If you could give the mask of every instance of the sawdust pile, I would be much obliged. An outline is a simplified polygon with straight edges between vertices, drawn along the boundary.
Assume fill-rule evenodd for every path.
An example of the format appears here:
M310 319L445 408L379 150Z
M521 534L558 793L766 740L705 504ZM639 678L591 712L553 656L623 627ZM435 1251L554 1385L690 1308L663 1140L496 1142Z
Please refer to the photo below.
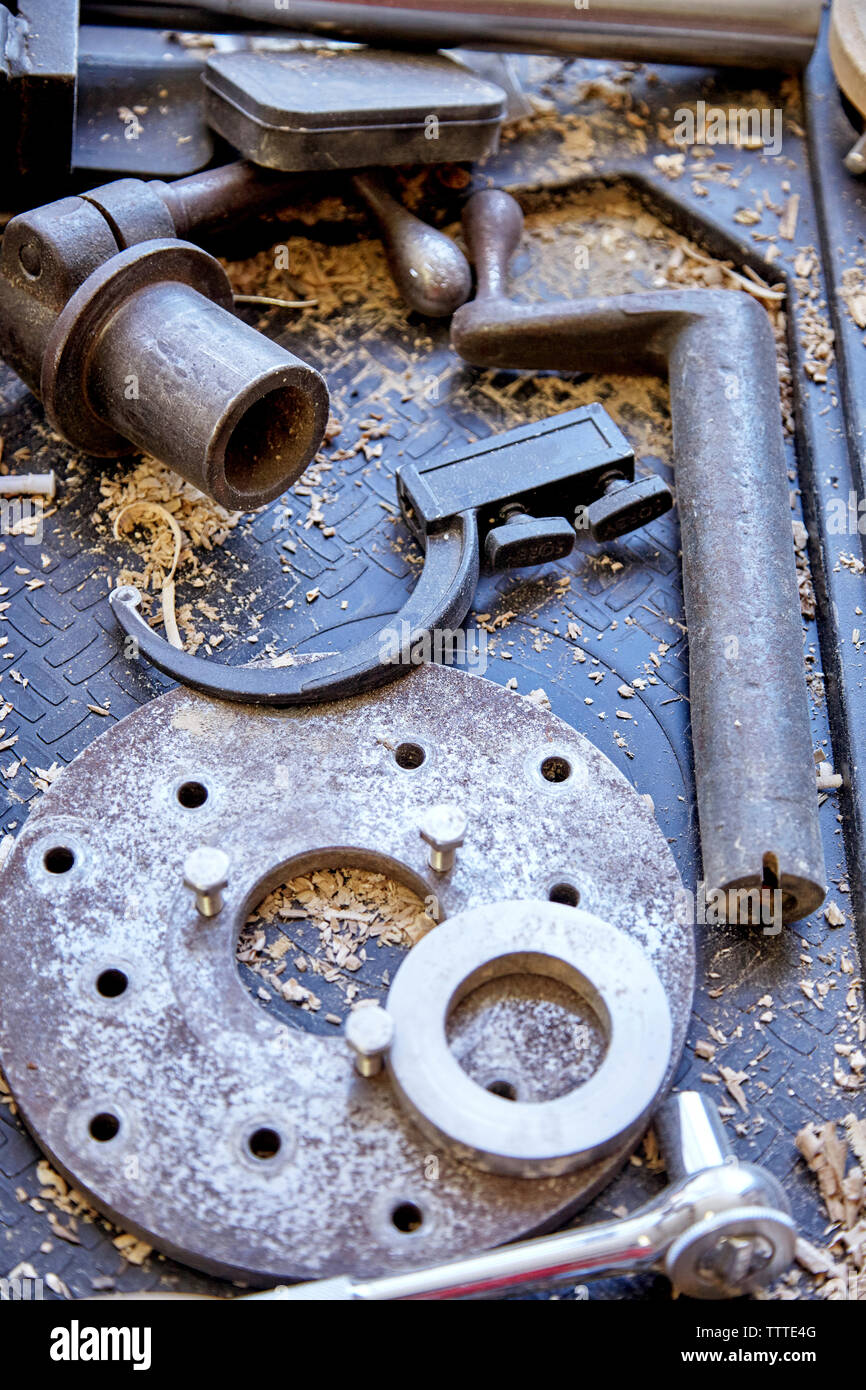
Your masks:
M804 619L811 620L816 616L817 603L808 554L808 530L800 520L795 518L792 523L798 587L801 612Z
M117 584L133 584L143 590L159 593L173 567L175 546L172 532L160 515L167 512L180 528L182 545L176 568L193 575L201 565L197 550L209 551L223 544L240 519L241 513L227 511L165 465L150 457L145 457L126 471L102 476L100 487L103 500L98 505L93 521L98 524L108 521L112 526L129 509L128 522L123 528L124 538L141 557L141 569L125 567L118 571Z
M293 327L300 316L305 330L310 322L347 309L361 322L377 323L383 309L389 310L395 320L405 319L406 309L395 287L379 242L361 234L363 225L358 221L358 240L335 247L301 235L291 235L281 243L279 223L274 227L275 245L244 261L227 263L235 293L314 300L316 304L292 314L291 323ZM270 333L283 328L279 315L272 315L265 321ZM329 200L318 205L315 212L325 218L336 213L336 208L329 209ZM288 261L289 271L282 270L277 262ZM307 220L293 211L292 221ZM346 221L346 210L342 208L342 220ZM282 257L275 254L278 249L284 250Z
M168 640L178 647L185 645L193 653L206 639L190 602L175 611L175 579L178 575L195 588L204 588L213 571L202 556L222 545L241 519L241 512L229 512L159 461L147 455L129 469L103 475L100 482L101 500L92 519L99 530L108 522L113 541L125 543L140 556L140 567L121 565L114 581L116 585L135 585L142 594L142 614L154 627L163 622Z
M794 435L792 372L788 354L784 283L769 283L748 266L738 269L733 262L712 258L664 222L624 185L526 196L521 199L525 212L522 270L515 300L526 302L538 297L531 292L534 282L544 283L546 299L552 290L559 297L574 298L671 289L725 289L749 294L763 304L768 314L775 338L783 424L787 435ZM640 375L622 379L621 391L634 406L662 415L663 390L655 377ZM832 361L832 333L827 346L825 324L822 318L815 326L806 359L827 368L826 353ZM652 452L670 452L667 421L658 421L667 441L635 441ZM818 294L812 277L801 285L803 297ZM543 377L536 382L536 390L543 395L549 380ZM599 396L599 378L591 378ZM815 269L810 261L807 269L813 278ZM633 426L630 419L623 426L627 431Z
M811 1172L815 1175L831 1227L826 1247L821 1249L802 1238L797 1239L797 1261L820 1281L820 1296L832 1300L855 1299L866 1301L866 1121L849 1114L841 1122L842 1137L833 1121L817 1127L813 1124L806 1125L796 1136L797 1146Z
M398 946L408 949L436 925L421 899L412 890L381 874L352 868L322 870L294 878L271 893L248 918L239 940L236 958L256 972L282 998L312 1013L321 1009L321 1000L312 987L302 984L297 975L319 977L340 989L348 1008L358 999L360 987L351 977L361 972L368 957L368 947ZM310 923L318 930L319 942L315 954L301 948L293 936L293 924ZM328 1022L342 1023L338 1015L327 1015Z
M826 302L823 298L819 276L819 255L811 244L799 251L794 262L794 289L797 303L801 345L804 357L803 366L806 375L817 384L826 385L829 370L835 359L835 334L830 326Z

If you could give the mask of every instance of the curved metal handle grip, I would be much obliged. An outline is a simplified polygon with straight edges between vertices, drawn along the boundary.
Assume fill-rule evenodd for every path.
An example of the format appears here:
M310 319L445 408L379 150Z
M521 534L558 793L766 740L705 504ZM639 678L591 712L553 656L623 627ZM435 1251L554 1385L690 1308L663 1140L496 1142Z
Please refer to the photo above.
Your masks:
M491 297L504 296L508 264L520 241L524 221L521 207L512 196L500 189L484 189L474 194L467 202L463 216L463 228L469 254L476 271L476 301Z
M364 640L342 653L328 653L295 666L275 667L261 663L233 666L222 665L174 648L153 630L139 613L141 594L132 586L119 587L108 596L117 624L136 642L136 652L172 678L215 697L241 702L279 706L327 701L358 694L385 684L408 671L414 663L412 648L424 634L438 628L460 626L469 609L479 577L479 542L475 514L470 512L455 516L447 530L429 535L424 566L417 585L404 606L376 636Z
M466 258L452 239L409 212L391 193L381 175L368 171L354 176L353 184L379 223L390 269L399 293L410 307L427 316L447 317L468 299L472 285L471 270Z

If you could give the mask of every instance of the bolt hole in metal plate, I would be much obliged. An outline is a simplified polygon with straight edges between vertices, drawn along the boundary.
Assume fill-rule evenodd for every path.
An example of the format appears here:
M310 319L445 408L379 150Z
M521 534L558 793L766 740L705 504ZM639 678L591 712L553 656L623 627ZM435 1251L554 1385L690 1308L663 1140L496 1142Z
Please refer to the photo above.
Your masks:
M353 865L384 874L441 903L443 926L462 912L511 899L546 900L555 885L569 881L580 890L580 908L619 929L641 947L663 984L672 1020L672 1054L662 1085L669 1083L686 1031L694 979L693 932L677 920L679 878L670 851L645 802L605 757L554 715L481 678L430 665L377 693L334 704L277 711L220 703L178 687L132 714L90 745L43 797L22 830L4 872L0 922L0 1062L31 1131L51 1158L107 1214L163 1251L199 1268L259 1282L350 1272L362 1277L489 1246L553 1227L591 1198L621 1165L637 1135L587 1167L555 1177L530 1179L480 1171L426 1136L403 1110L387 1073L362 1079L341 1035L319 1036L268 1015L242 986L235 961L236 943L251 909L286 879L321 865ZM231 863L223 911L202 920L182 877L186 856L203 842L226 849ZM460 804L469 819L466 838L449 873L432 872L417 825L427 807L439 803ZM551 753L570 762L568 780L549 784L537 770ZM44 867L45 851L60 846L74 851L74 867L57 875ZM486 1078L520 1087L531 1061L517 1050L508 1075ZM209 789L197 810L182 805L176 790L191 781ZM394 756L405 742L425 749L424 762L407 772ZM113 999L97 986L108 971L122 971L128 985Z

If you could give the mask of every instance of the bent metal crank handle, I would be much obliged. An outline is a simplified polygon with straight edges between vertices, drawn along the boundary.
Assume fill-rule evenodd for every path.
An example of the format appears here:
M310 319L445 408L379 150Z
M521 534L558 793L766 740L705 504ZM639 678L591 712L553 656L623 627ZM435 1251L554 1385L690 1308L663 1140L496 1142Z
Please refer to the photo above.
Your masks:
M500 190L484 190L471 197L464 212L465 237L477 274L477 298L457 311L452 321L452 344L463 359L477 366L586 373L652 371L667 375L670 389L677 499L682 535L683 581L690 656L691 716L704 871L707 887L730 895L780 891L783 919L797 920L816 910L825 895L825 868L819 828L787 474L780 415L776 348L765 310L745 293L698 288L518 306L505 296L506 267L522 233L522 213L514 198Z
M382 631L339 654L325 653L290 664L224 666L178 650L154 632L141 615L139 591L128 585L113 590L109 600L117 621L142 655L173 678L219 698L279 706L337 699L378 687L412 667L414 647L430 631L459 627L469 610L483 560L494 571L536 565L566 556L574 546L577 526L603 541L633 530L671 507L672 498L663 481L653 475L635 480L634 455L627 441L601 406L595 404L497 435L456 456L421 466L403 465L397 472L397 489L403 515L425 553L425 564L412 595Z

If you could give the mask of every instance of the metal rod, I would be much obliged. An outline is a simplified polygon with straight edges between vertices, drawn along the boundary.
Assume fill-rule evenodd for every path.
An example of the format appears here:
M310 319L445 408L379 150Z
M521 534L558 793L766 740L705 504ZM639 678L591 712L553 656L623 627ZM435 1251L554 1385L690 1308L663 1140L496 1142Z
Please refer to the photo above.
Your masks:
M651 0L592 0L584 6L573 0L524 0L520 3L475 3L467 6L447 0L433 8L417 0L391 5L362 0L358 3L342 3L338 0L291 0L291 4L277 8L272 0L198 0L197 9L228 19L316 34L326 38L378 43L383 46L458 47L576 55L589 57L675 63L761 67L806 66L816 41L822 9L821 0ZM149 0L152 6L177 8L177 0Z
M149 180L149 185L164 202L173 220L177 237L184 238L193 233L212 232L238 221L250 219L257 213L289 203L300 182L299 175L269 170L244 161L237 161L230 164L202 171L170 183L159 180Z

